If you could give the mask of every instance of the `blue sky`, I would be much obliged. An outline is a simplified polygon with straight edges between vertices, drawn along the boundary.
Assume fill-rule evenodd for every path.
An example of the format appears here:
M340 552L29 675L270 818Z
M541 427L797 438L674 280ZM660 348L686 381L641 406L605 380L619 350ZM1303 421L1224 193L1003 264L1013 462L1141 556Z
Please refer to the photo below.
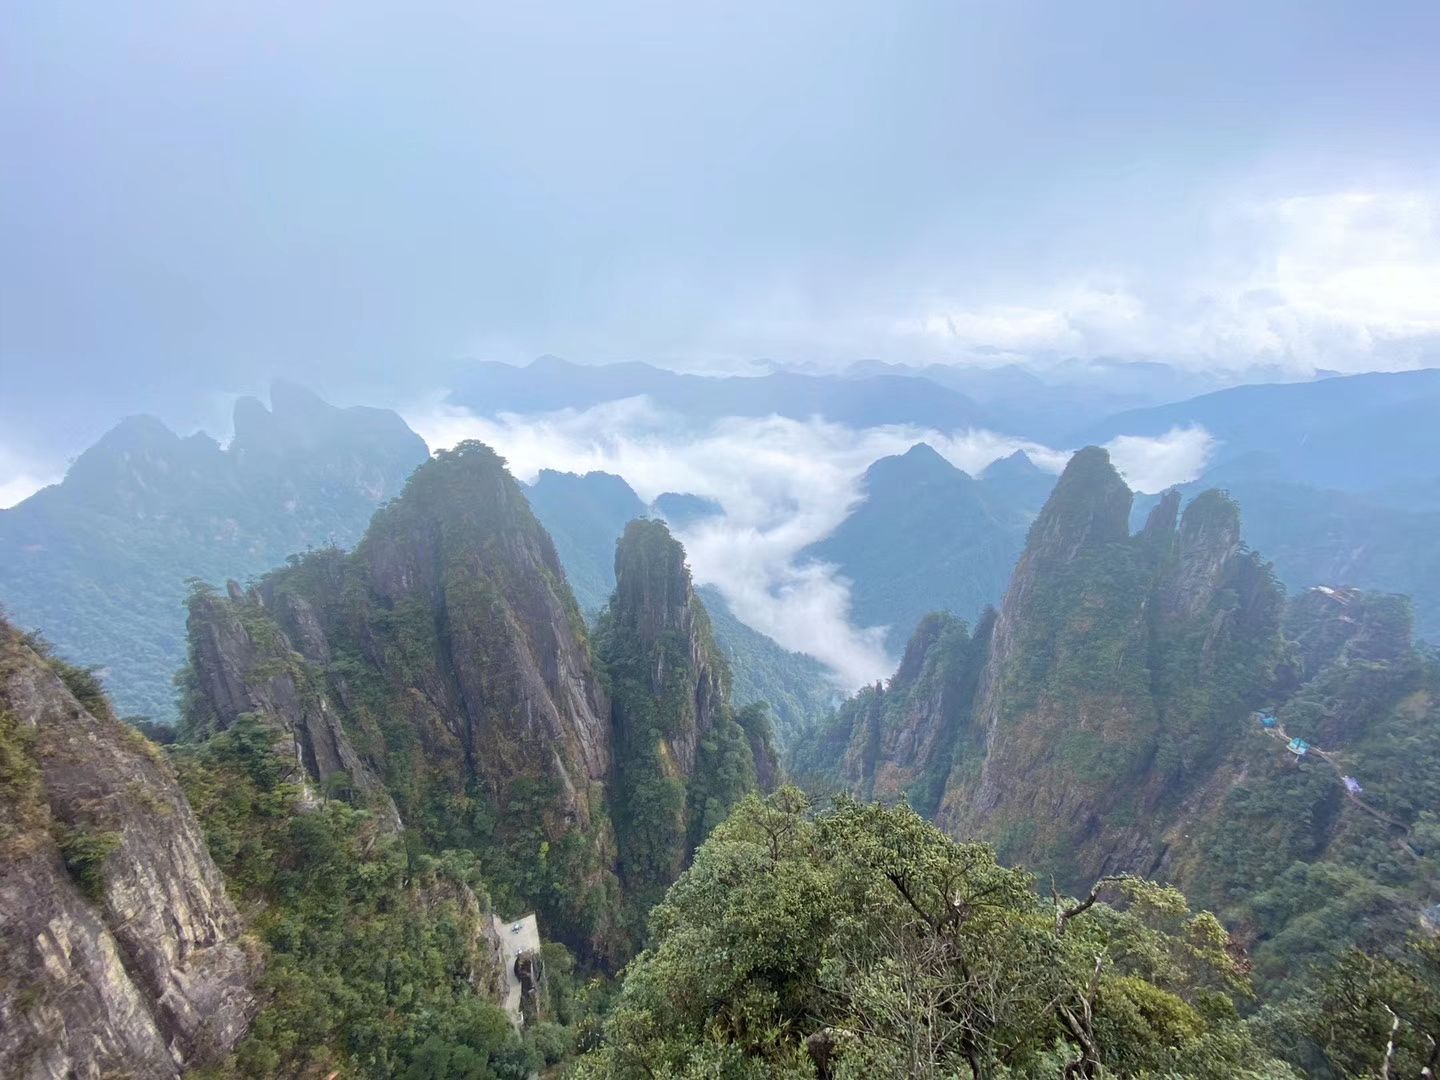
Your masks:
M965 363L1108 355L1156 357L1195 367L1375 368L1434 362L1440 326L1440 4L1416 3L691 3L555 4L4 3L0 56L0 353L0 473L45 473L127 411L152 410L182 426L209 420L218 403L285 373L342 400L384 400L437 388L467 358L525 359L548 351L579 360L638 358L676 366L741 369L762 359L836 367L861 358Z

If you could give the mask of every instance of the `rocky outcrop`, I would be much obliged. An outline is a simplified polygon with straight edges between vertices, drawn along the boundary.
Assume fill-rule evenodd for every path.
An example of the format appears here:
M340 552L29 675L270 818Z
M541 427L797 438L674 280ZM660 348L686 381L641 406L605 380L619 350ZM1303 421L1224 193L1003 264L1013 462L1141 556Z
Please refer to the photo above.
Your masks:
M27 1077L173 1076L226 1052L241 1037L256 1006L251 991L258 964L241 940L241 923L188 804L160 750L114 718L85 710L46 660L5 623L0 625L0 849L0 1074Z
M747 727L738 722L730 700L730 673L714 642L708 615L693 588L683 549L659 520L635 520L628 525L616 551L616 590L598 628L598 649L612 681L615 749L615 792L623 878L650 902L683 870L693 850L745 792L758 788L756 748L760 747L761 773L776 774L764 713L747 711Z
M207 589L197 588L188 600L191 655L189 678L191 704L185 721L186 737L197 740L231 728L242 716L256 716L274 728L281 744L277 751L296 762L295 775L311 804L321 792L345 791L370 808L394 831L401 827L400 817L384 785L356 751L341 722L341 711L326 691L323 670L331 655L326 637L308 603L301 597L283 593L279 605L303 646L297 650L257 590L247 593L230 581L226 600Z
M609 700L592 658L587 632L551 543L499 456L478 443L463 443L416 470L400 496L380 511L353 554L326 548L296 559L248 591L198 596L191 613L192 701L188 722L201 732L248 713L269 717L317 788L342 772L355 790L385 813L391 799L403 820L436 843L453 832L473 835L477 815L485 819L487 855L508 861L527 881L558 873L553 885L526 897L568 941L593 953L605 953L607 905L596 900L614 892L615 843L606 788L612 766ZM541 874L526 871L542 842L565 854Z
M833 779L862 798L892 802L902 798L926 817L934 814L957 754L973 757L977 731L971 720L977 682L986 657L996 613L987 610L972 633L965 622L945 613L926 615L909 642L899 668L888 684L867 687L839 708L824 741L829 749L809 756L799 768L815 780Z
M1265 565L1240 544L1238 513L1232 501L1215 491L1198 497L1179 515L1178 498L1163 498L1139 535L1127 531L1132 497L1103 450L1091 447L1076 453L1035 522L995 624L973 704L975 737L956 752L935 817L954 834L994 841L1003 855L1076 885L1113 870L1152 872L1164 855L1166 828L1190 793L1207 784L1225 747L1271 685L1280 652L1279 620L1282 594Z

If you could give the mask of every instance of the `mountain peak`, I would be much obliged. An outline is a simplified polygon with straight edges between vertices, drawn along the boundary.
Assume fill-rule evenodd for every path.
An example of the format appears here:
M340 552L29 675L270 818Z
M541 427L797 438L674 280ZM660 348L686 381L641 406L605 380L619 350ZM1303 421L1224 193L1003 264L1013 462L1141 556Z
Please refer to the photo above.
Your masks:
M902 454L880 458L867 469L864 478L867 486L877 481L888 483L932 479L952 482L961 479L968 481L973 478L957 467L927 443L919 442Z
M1048 476L1024 450L1017 450L1009 455L992 461L981 473L982 478L988 481L1000 480L1025 479Z
M1078 450L1070 460L1031 529L1025 559L1054 557L1066 562L1083 548L1127 540L1129 533L1128 522L1133 495L1111 462L1108 452L1096 445Z

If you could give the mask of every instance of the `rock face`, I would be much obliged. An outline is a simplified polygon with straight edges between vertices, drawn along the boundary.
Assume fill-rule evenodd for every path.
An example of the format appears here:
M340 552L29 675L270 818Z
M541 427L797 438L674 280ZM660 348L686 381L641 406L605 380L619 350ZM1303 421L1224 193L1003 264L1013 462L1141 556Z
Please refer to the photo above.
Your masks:
M972 716L976 687L994 627L995 612L984 613L973 634L965 622L945 613L926 615L911 638L899 669L886 686L867 687L841 706L825 737L832 747L827 753L838 762L838 778L844 787L862 798L892 802L902 797L921 814L933 817L958 754L969 760L978 749ZM799 764L802 772L815 771L816 760L810 759Z
M250 990L257 963L240 942L241 925L188 804L159 750L111 716L85 710L51 667L7 623L0 622L0 970L0 1075L25 1077L175 1076L228 1050L243 1033L256 1006Z
M683 549L661 521L639 520L629 523L616 551L616 590L597 632L598 648L612 679L615 742L616 818L619 829L622 877L647 907L684 868L693 850L745 792L758 788L761 774L774 779L777 773L762 711L746 710L741 724L730 702L730 671L715 645L707 613L693 588Z
M553 545L498 456L479 443L463 443L416 470L400 497L380 511L353 555L322 549L268 576L251 592L199 596L191 605L192 674L187 722L200 734L250 712L268 718L315 786L341 785L398 815L428 838L472 836L483 817L488 853L509 863L513 878L543 882L523 899L539 908L546 923L589 952L606 952L606 896L614 893L615 844L606 790L612 766L609 700L595 669L583 621L564 579ZM533 866L542 843L550 853L542 874Z
M226 600L207 590L196 589L188 602L191 643L190 706L184 722L188 738L203 738L228 729L244 715L255 715L272 725L283 745L279 751L294 761L309 798L338 786L353 791L394 830L402 825L393 801L374 771L361 758L341 724L340 712L325 689L324 670L330 658L329 644L310 606L302 597L284 593L279 601L280 612L272 613L258 592L245 593L231 581ZM299 649L281 627L281 620L291 627L301 645Z

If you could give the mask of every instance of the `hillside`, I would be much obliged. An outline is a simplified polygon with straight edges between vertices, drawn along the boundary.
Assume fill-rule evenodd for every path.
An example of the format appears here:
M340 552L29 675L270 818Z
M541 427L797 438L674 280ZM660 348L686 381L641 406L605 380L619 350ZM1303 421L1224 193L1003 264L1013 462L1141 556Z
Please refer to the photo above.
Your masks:
M1360 492L1434 482L1440 457L1440 434L1431 420L1440 406L1440 368L1334 377L1299 383L1238 386L1171 404L1120 413L1072 434L1070 445L1099 444L1121 435L1159 436L1176 427L1201 425L1218 441L1212 466L1223 465L1247 455L1265 454L1280 477L1320 487Z

